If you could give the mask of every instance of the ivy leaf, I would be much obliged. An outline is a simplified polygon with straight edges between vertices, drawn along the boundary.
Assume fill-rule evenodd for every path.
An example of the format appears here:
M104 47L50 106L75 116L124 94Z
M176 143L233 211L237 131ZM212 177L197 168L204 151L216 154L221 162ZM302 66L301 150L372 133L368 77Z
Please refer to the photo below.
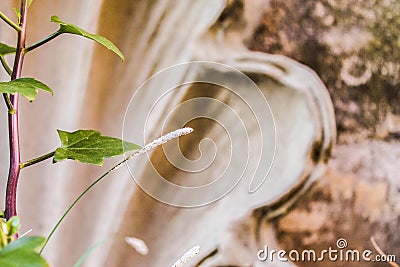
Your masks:
M57 130L61 143L61 147L57 148L54 155L53 160L54 163L69 159L75 160L84 163L93 164L101 166L104 162L104 158L120 155L127 151L137 150L141 148L141 147L135 144L116 138L106 136L102 136L100 132L93 130L80 130L73 132L68 132L60 130Z
M15 53L16 49L17 48L12 47L2 43L0 43L0 55L3 56L8 54Z
M11 81L5 82L0 82L0 93L8 93L12 94L19 93L24 96L24 97L30 101L33 101L36 97L38 93L38 89L40 89L48 92L52 94L53 94L53 91L46 85L41 82L36 80L33 78L20 78Z
M53 22L58 23L60 26L60 30L59 28L58 32L63 33L68 33L78 35L95 41L100 44L104 46L115 53L124 61L124 57L121 51L110 41L104 37L99 35L93 34L90 33L73 24L68 24L62 21L56 16L52 16L50 21Z
M38 237L23 237L16 240L7 245L4 249L0 250L0 266L5 267L23 267L27 266L34 267L46 267L50 266L47 263L36 251L44 242L46 238L37 236Z

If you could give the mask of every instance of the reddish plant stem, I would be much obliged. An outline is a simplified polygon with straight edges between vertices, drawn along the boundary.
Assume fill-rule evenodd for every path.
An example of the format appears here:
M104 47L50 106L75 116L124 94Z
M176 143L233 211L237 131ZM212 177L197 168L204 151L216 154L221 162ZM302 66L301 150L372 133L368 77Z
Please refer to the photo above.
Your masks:
M17 215L16 206L16 197L18 180L20 172L20 148L19 139L18 116L18 103L19 95L14 93L10 98L12 104L16 113L12 114L8 114L9 140L10 160L9 173L6 192L6 204L5 213L7 221L13 216ZM20 11L21 15L20 26L21 30L18 34L17 46L13 69L11 80L17 79L21 77L22 67L24 58L24 54L26 33L26 22L28 5L27 0L22 0Z

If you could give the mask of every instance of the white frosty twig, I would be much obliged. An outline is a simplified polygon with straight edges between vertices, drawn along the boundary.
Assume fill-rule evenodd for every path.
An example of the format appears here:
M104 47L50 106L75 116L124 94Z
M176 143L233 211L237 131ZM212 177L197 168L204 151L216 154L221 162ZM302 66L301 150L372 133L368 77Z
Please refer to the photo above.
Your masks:
M189 133L193 132L193 129L189 127L185 127L171 132L159 138L144 146L139 153L144 153L152 149L169 141L178 137L189 134Z
M199 253L200 247L201 246L197 246L199 245L195 246L189 250L177 261L176 261L172 267L181 267L186 263L193 258Z
M143 147L139 150L133 153L128 156L122 161L113 167L110 171L111 172L117 169L123 165L123 163L127 162L128 161L134 157L147 152L152 149L165 143L171 140L179 137L185 135L189 134L193 132L193 128L187 127L179 129L178 129L160 137L154 140Z
M128 244L133 248L140 254L143 255L147 255L149 251L149 249L145 242L143 240L133 237L126 236L124 240Z
M150 150L171 140L190 133L193 132L193 128L187 127L186 127L171 132L156 139L146 145L139 150L129 155L122 161L109 170L107 174L114 171L119 168L126 162L133 158Z
M29 229L29 230L19 236L19 238L21 238L25 236L31 232L33 231L33 229Z

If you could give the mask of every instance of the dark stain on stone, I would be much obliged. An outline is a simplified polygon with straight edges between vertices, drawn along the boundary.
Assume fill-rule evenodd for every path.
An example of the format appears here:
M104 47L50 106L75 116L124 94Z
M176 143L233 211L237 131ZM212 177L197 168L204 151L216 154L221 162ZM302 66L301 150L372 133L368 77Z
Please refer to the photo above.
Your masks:
M281 197L273 203L269 205L255 209L253 212L254 217L259 219L263 219L272 220L284 214L279 214L273 215L274 211L276 211L282 207L286 204L289 203L295 198L299 197L299 196L307 183L310 177L310 174L307 174L304 178L300 179L302 180L288 192ZM287 207L287 211L290 211L291 207L291 205Z
M200 266L207 260L211 258L217 254L218 252L218 248L216 248L207 255L201 259L198 263L193 266L197 267Z
M222 28L229 29L241 29L245 27L246 25L246 21L245 23L243 12L244 14L244 4L242 0L235 0L231 1L227 1L229 2L217 20L215 24L210 28L213 30L220 29L222 24Z
M319 140L318 140L314 142L311 147L311 151L310 156L312 160L315 164L319 164L317 163L321 160L322 152L322 142Z
M324 149L323 154L323 158L322 158L324 163L327 163L331 157L332 155L333 145L332 141L331 141L326 149Z

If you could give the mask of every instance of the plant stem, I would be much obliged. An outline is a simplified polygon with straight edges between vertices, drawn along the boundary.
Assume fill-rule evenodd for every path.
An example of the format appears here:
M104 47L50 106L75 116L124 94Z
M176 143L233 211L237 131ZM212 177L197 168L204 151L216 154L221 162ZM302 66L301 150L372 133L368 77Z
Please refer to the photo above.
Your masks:
M25 49L25 53L26 53L35 49L45 44L58 36L62 34L62 32L58 31L56 32L55 32L44 39L30 46Z
M18 116L18 103L19 95L16 93L10 97L11 104L14 108L15 112L14 114L8 114L9 140L10 159L9 174L7 184L6 193L5 212L7 220L17 215L16 206L16 196L18 180L20 172L20 148L19 139ZM26 33L26 23L28 3L27 0L22 0L20 9L21 19L19 24L20 30L18 33L18 37L15 57L14 61L13 72L10 79L13 80L21 77L22 67L24 58L24 54Z
M12 75L12 71L5 60L4 56L2 55L1 54L0 59L1 63L4 68L9 75L10 76Z
M4 93L2 94L6 104L8 111L9 114L15 114L15 111L12 104L8 94L6 93Z
M18 32L20 32L21 31L21 27L16 24L4 14L5 13L0 12L0 18L13 28Z
M5 101L6 105L8 109L9 114L14 114L15 112L15 111L12 104L8 94L7 93L3 93L3 97ZM5 59L3 55L0 55L0 60L2 65L6 71L10 76L12 75L12 71L5 60Z
M32 159L20 164L20 169L22 169L29 166L33 165L48 159L54 156L55 152L55 151L48 153L39 157Z
M46 239L46 240L39 252L39 254L41 254L45 248L49 241L64 219L72 209L86 193L90 190L99 182L105 177L120 167L126 162L135 156L141 153L142 150L139 150L112 167L112 168L107 171L88 186L73 202L63 214L51 231Z

